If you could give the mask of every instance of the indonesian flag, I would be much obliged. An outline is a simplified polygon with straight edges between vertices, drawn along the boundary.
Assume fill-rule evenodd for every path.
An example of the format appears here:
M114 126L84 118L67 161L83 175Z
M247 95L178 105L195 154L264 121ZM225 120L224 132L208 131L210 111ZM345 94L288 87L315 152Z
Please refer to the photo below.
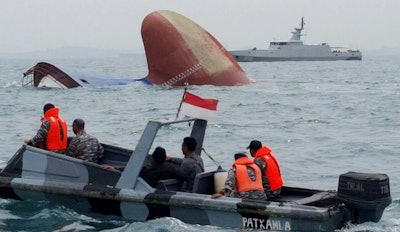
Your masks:
M218 101L217 99L205 99L186 91L183 99L181 105L177 118L179 119L192 118L198 118L208 120L214 120L216 116L216 113Z

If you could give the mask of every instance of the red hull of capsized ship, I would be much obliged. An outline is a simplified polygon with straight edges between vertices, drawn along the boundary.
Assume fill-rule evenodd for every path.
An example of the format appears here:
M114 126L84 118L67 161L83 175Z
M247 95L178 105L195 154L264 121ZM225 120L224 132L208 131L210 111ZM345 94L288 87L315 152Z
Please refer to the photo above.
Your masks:
M142 24L141 32L146 54L149 72L147 79L150 83L165 86L203 85L230 86L250 84L251 80L231 55L214 37L201 27L189 19L177 13L169 11L156 11L146 16Z

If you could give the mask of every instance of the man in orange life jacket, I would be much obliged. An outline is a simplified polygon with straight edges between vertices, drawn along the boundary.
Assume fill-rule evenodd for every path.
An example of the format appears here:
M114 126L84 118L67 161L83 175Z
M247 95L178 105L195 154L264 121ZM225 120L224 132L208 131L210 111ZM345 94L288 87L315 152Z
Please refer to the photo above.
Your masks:
M280 170L279 164L271 149L266 146L262 146L261 142L257 140L253 140L247 148L250 152L251 156L254 157L254 162L260 169L262 173L262 177L264 189L268 199L271 199L279 197L281 190L282 185L283 187L283 181Z
M261 172L257 165L243 153L238 153L234 155L235 161L232 166L232 168L228 171L228 175L225 184L224 189L219 192L212 195L211 198L215 199L224 195L231 197L237 197L258 200L266 200L267 198L264 192L262 183Z
M30 145L51 151L60 153L64 153L67 147L67 123L63 118L59 116L59 109L52 104L48 103L43 107L44 114L41 120L42 123L40 128L37 133L32 139L27 139L23 141L27 144Z

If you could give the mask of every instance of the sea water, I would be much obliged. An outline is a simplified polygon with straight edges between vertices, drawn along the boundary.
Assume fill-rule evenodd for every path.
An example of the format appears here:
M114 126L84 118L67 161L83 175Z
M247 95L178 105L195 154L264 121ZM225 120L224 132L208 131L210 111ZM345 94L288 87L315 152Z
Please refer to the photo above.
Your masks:
M216 121L209 122L204 145L205 150L224 168L228 169L233 161L233 153L244 151L251 140L257 139L272 148L280 163L285 185L321 189L337 189L339 175L348 171L386 173L390 179L393 202L385 211L379 223L365 223L349 229L348 231L400 231L400 168L400 57L364 57L363 61L239 63L254 83L249 85L232 87L200 86L189 86L188 91L200 96L219 99ZM3 166L21 145L24 139L32 137L39 127L43 104L51 102L60 108L62 116L71 124L74 118L80 117L86 121L86 130L104 142L131 149L135 146L148 120L174 120L183 92L183 88L165 88L134 83L124 86L111 86L98 88L54 89L39 89L21 86L23 73L40 61L63 65L86 73L97 73L103 76L140 78L146 76L148 72L144 54L138 56L97 59L59 59L45 60L23 59L0 59L0 165ZM70 209L47 202L23 202L0 198L0 231L224 231L239 231L235 229L187 224L173 218L164 218L146 222L134 222L118 217L93 214L80 214ZM180 149L182 137L172 133L162 141L169 155L182 157ZM206 170L216 170L217 165L203 154Z

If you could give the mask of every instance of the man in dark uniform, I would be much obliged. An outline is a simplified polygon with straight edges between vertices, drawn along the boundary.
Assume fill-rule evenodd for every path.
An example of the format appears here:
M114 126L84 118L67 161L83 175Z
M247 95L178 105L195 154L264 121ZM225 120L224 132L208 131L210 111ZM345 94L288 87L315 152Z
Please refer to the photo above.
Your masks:
M161 147L157 147L152 154L151 166L145 166L141 171L140 175L148 184L154 188L157 187L158 180L173 179L178 179L184 181L186 180L186 175L177 168L175 168L171 163L165 163L166 159L166 153L165 149Z
M197 145L197 141L192 137L184 137L181 148L182 153L185 158L169 157L167 159L180 166L180 170L187 176L187 180L182 187L182 191L188 192L192 192L193 187L195 178L198 173L204 172L204 163L201 157L195 153Z

